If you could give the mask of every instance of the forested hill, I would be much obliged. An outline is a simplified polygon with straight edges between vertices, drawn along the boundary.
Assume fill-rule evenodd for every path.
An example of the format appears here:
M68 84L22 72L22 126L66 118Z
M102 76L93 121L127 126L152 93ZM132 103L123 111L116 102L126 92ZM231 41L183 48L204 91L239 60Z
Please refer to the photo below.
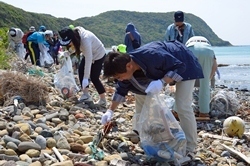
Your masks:
M110 11L100 14L96 16L88 17L83 17L76 20L72 20L67 18L57 18L51 15L28 12L2 2L0 2L0 27L17 27L21 28L24 32L32 25L37 28L41 25L45 25L49 29L56 31L65 26L72 24L76 26L82 26L96 34L100 39L104 43L105 47L110 47L117 44L123 43L126 25L130 22L134 23L137 29L141 34L143 43L145 43L156 40L163 40L167 26L173 22L173 12L162 13L140 12L121 11L121 10L114 11ZM185 16L185 21L190 23L193 27L195 34L204 36L211 42L213 46L226 46L231 45L230 42L221 40L206 23L205 21L198 17L192 14L186 13ZM46 9L43 10L46 12Z

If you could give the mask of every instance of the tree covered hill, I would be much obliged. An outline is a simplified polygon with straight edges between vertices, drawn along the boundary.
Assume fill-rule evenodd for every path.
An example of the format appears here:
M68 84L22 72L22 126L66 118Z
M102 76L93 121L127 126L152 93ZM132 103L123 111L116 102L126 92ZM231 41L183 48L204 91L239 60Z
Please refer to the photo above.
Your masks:
M173 22L173 12L162 13L142 12L134 12L118 10L116 11L110 11L100 14L96 16L88 17L83 17L76 20L72 20L67 18L58 18L51 15L28 12L2 2L0 2L0 27L17 27L21 28L25 32L32 25L37 28L41 25L45 25L49 29L56 31L60 29L65 26L72 24L76 26L82 26L96 34L100 39L104 43L105 47L110 47L124 42L124 37L126 25L130 22L134 23L137 29L140 33L142 37L142 42L145 43L156 40L163 40L167 26ZM213 46L226 46L231 45L230 42L221 40L206 23L205 21L198 17L192 14L185 13L185 21L190 23L193 27L194 31L196 35L201 35L205 37L211 42Z

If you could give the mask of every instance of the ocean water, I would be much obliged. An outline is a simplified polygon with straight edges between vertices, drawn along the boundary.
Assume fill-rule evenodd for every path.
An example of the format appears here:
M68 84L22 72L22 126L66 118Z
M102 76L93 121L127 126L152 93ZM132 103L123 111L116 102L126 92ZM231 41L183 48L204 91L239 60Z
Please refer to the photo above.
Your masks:
M216 85L224 85L230 88L244 90L249 90L250 92L250 45L248 46L238 46L218 47L213 47L217 60L217 63L222 65L226 65L227 66L219 67L219 71L222 78L218 79L216 75ZM112 49L108 48L107 48L107 52L108 52Z
M232 46L228 47L213 47L217 60L217 63L220 64L226 65L228 66L219 67L221 77L219 80L216 76L216 85L224 85L228 87L229 88L244 90L250 90L250 46Z

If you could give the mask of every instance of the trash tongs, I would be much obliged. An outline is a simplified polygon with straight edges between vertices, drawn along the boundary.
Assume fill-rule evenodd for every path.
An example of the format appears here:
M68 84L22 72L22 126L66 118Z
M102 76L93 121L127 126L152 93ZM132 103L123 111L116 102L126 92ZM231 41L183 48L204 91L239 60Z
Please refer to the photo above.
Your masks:
M117 127L117 126L116 122L112 121L109 122L105 124L103 129L101 129L98 131L96 136L94 137L93 142L94 145L98 146L103 139L110 131L113 127Z
M91 147L92 153L92 158L99 160L102 160L104 156L104 152L102 150L98 150L97 148L100 143L103 139L110 131L113 127L117 126L115 122L109 121L111 122L109 122L105 124L103 129L100 129L97 133L97 134L93 139L92 144L89 145L90 149Z

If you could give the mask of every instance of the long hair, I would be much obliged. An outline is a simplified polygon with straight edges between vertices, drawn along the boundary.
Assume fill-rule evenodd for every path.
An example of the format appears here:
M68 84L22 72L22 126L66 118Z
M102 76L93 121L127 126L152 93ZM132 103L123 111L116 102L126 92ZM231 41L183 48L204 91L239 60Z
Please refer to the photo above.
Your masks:
M78 30L79 29L74 29L73 32L74 32L74 36L71 41L72 41L73 44L75 48L75 53L76 55L80 55L81 51L80 50L80 45L81 41L80 34Z

